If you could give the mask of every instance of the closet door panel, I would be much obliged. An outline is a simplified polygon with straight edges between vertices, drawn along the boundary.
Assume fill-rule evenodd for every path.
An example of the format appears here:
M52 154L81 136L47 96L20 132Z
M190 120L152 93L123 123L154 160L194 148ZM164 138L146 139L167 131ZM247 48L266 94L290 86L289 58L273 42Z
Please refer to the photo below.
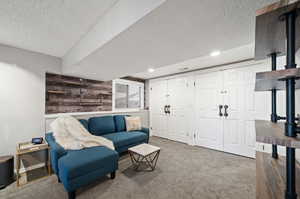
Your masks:
M219 105L223 104L222 96L220 93L222 89L222 72L214 72L205 74L197 75L195 80L195 131L195 142L197 145L218 150L223 150L223 124L222 117L219 116Z
M168 82L168 102L170 106L170 112L168 115L168 126L169 138L173 140L183 142L187 142L187 137L189 128L188 125L188 107L189 93L188 84L188 78L184 77L179 77L181 78L169 79Z
M232 69L230 70L226 70L223 72L224 76L224 83L223 81L224 89L223 93L224 95L224 106L228 106L227 111L228 117L224 116L224 151L237 154L243 154L243 147L241 147L243 140L244 133L243 130L244 127L243 122L243 110L245 94L244 89L244 82L243 71L236 69Z
M255 119L268 119L270 114L269 109L270 92L260 92L256 93L254 92L255 78L255 73L257 72L266 70L266 67L261 65L255 65L257 66L252 66L227 70L224 71L224 104L228 106L228 117L224 117L224 151L227 152L250 157L255 157Z
M159 81L151 82L150 85L150 113L151 131L153 135L163 137L168 137L168 120L167 115L165 112L164 108L167 104L167 82L168 81L164 80L163 81Z

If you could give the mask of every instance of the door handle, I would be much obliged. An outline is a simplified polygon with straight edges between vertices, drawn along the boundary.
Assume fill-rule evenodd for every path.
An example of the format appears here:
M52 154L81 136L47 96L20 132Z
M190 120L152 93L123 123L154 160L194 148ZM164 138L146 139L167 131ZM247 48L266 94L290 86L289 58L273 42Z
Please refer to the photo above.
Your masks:
M166 111L167 105L165 105L164 108L164 113L167 114L167 109Z
M223 105L219 105L219 116L222 117L223 115L222 111Z
M228 105L224 105L225 112L224 115L226 117L228 117L227 109L230 107Z

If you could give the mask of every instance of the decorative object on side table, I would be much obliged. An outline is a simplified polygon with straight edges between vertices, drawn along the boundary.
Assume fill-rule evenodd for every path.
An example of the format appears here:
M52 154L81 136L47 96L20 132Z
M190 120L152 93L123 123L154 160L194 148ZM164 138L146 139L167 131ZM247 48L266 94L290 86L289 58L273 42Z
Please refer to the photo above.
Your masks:
M149 144L144 144L146 143L142 144L129 148L128 151L130 155L132 163L134 166L136 171L138 171L140 166L144 163L150 168L152 172L155 169L160 152L160 148Z
M4 188L13 182L14 178L14 157L12 156L0 156L0 189L2 189Z
M32 143L35 144L42 144L43 142L43 138L41 137L37 137L39 138L32 138Z
M44 139L41 144L34 144L36 143L40 143L38 142L42 140L39 137L39 140L34 140L33 138L31 142L26 142L20 143L17 145L16 160L16 172L17 182L17 186L20 186L20 179L21 175L20 172L21 162L23 159L23 157L25 161L25 157L29 157L33 158L35 156L32 154L44 151L46 151L45 159L44 164L41 165L43 166L33 166L31 165L32 168L28 170L24 168L24 173L29 177L28 172L31 171L42 168L45 168L47 171L47 176L42 176L45 177L50 176L51 174L50 161L50 148L48 144ZM27 160L26 162L31 163L33 162L30 162L36 159ZM37 179L42 178L41 176ZM24 183L25 184L28 182Z

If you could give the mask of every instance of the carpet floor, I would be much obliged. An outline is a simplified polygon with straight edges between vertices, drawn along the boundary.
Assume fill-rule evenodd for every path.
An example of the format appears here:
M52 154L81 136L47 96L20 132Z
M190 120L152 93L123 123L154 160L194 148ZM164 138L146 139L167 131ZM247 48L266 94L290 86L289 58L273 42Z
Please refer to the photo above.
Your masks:
M152 137L150 143L157 146L161 147L161 152L158 160L156 169L152 172L137 172L133 170L130 158L128 154L121 157L119 164L119 169L114 180L110 180L109 177L105 177L77 191L77 199L165 199L169 198L176 199L255 199L255 160L203 148L191 146L184 144L156 137ZM17 188L15 182L0 192L0 199L67 199L67 194L64 189L62 184L58 183L55 175L48 177Z

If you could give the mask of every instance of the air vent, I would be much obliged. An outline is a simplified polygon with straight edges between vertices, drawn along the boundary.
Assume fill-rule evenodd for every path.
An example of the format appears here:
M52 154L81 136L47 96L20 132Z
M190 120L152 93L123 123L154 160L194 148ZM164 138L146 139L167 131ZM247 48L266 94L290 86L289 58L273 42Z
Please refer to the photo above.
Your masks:
M188 67L183 67L178 69L181 71L185 71L189 69Z

